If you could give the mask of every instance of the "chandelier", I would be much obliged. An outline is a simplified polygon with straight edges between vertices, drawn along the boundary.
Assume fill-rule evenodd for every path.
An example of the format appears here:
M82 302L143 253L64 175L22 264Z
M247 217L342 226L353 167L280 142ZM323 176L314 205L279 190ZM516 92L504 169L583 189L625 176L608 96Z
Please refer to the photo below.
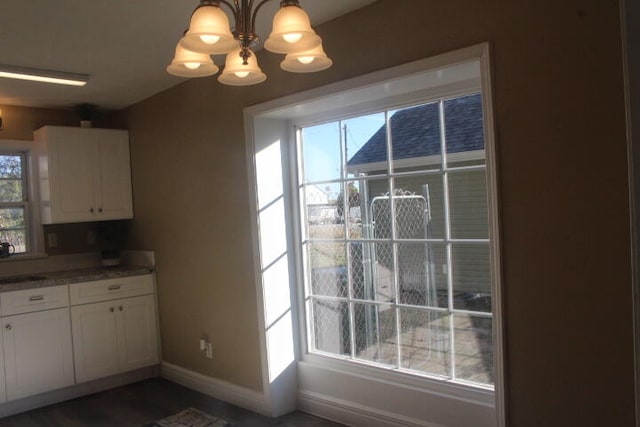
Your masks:
M267 77L260 68L255 54L251 49L258 43L259 39L255 31L256 16L263 5L272 0L202 0L191 16L190 25L176 47L175 56L167 69L168 73L182 77L203 77L215 74L219 71L211 56L217 54L227 54L224 69L218 78L221 83L234 86L243 86L257 84L265 81ZM305 11L300 7L299 0L282 0L273 20L272 32L264 44L265 50L286 55L281 64L282 69L291 72L304 73L320 71L328 68L333 64L322 49L322 40L311 27L310 20ZM236 25L231 29L228 18L220 5L224 5L230 10Z

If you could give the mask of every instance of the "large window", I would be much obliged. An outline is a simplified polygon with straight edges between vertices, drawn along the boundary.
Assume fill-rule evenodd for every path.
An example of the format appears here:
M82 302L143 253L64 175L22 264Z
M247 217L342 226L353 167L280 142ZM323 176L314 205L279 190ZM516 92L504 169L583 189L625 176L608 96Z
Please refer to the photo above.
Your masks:
M28 221L29 215L29 200L26 164L26 157L24 153L17 152L15 153L0 153L0 241L12 244L15 248L15 253L25 253L30 252L30 241Z
M492 306L486 168L481 94L467 93L403 107L299 128L297 134L301 236L300 246L304 265L307 342L310 352L406 372L490 387L494 384L492 330Z

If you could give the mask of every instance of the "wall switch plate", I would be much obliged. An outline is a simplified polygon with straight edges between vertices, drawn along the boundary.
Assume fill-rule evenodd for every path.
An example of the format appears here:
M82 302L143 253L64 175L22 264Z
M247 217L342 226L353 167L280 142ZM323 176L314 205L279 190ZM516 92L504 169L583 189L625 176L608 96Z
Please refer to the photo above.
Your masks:
M207 343L206 347L206 351L205 354L207 358L212 359L213 357L212 345L211 343Z
M48 232L47 237L48 246L51 248L57 247L58 242L57 239L57 234L55 233L49 233Z

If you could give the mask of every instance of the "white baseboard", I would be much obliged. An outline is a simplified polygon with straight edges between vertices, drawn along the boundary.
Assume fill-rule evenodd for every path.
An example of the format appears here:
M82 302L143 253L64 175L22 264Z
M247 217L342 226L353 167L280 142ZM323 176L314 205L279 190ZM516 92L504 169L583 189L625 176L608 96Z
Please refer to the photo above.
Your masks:
M372 427L408 426L425 427L450 426L496 427L494 408L487 399L494 397L487 391L478 391L456 384L446 387L429 380L399 375L395 378L364 366L343 366L323 359L323 364L307 362L298 362L298 409L348 425Z
M417 427L444 427L438 424L431 423L397 414L369 407L313 392L307 391L299 391L298 396L298 410L305 412L330 420L352 426L383 427L396 427L400 426Z
M195 372L166 362L162 362L161 367L161 376L166 379L218 399L269 417L271 416L272 411L267 399L263 393L242 387Z
M307 390L298 390L297 406L298 410L347 425L358 427L397 427L401 426L412 427L444 427L443 425L372 407ZM262 393L210 377L198 373L163 361L161 365L161 377L218 399L270 417L272 416L272 409L266 396Z

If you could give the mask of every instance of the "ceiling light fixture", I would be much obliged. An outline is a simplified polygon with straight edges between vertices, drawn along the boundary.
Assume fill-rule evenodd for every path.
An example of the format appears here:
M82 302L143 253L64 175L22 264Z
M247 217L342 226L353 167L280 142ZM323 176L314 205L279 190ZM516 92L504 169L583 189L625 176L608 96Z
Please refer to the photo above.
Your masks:
M63 72L48 70L35 69L5 65L0 65L0 77L7 78L40 82L76 86L85 86L89 79L88 75Z
M201 77L213 75L219 70L210 57L214 54L227 54L225 67L218 80L225 85L243 86L261 83L267 78L258 65L257 58L251 49L258 43L259 39L255 31L255 23L257 15L262 6L272 0L201 0L199 5L193 12L188 29L178 43L174 59L167 68L168 73L182 77ZM322 40L311 27L310 20L305 11L300 7L299 0L280 0L280 9L274 14L272 32L263 45L268 51L287 55L281 65L281 69L292 72L305 73L324 70L332 65L332 61L326 55L322 47ZM226 14L220 6L225 5L232 13L235 23L233 32Z

